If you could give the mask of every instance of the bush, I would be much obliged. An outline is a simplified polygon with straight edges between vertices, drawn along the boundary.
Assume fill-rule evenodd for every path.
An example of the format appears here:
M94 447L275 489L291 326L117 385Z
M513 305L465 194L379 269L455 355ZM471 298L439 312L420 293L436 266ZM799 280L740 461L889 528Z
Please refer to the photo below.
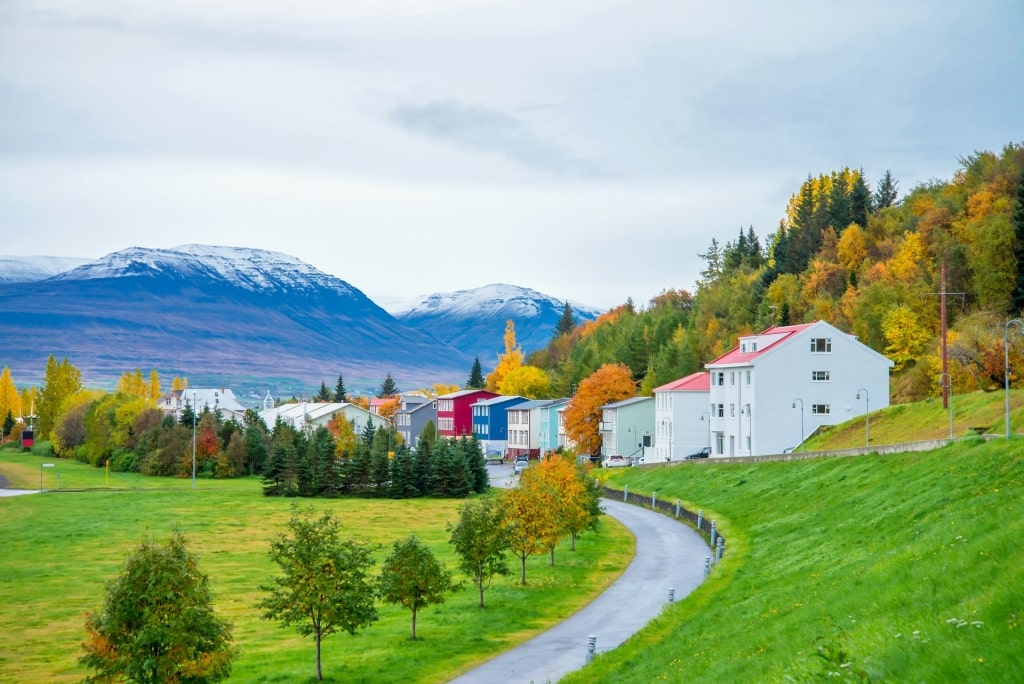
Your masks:
M36 441L31 448L30 453L41 458L51 458L55 457L55 453L50 442L48 441Z
M139 467L140 457L133 450L123 449L116 449L110 459L109 464L110 470L117 472L139 472Z

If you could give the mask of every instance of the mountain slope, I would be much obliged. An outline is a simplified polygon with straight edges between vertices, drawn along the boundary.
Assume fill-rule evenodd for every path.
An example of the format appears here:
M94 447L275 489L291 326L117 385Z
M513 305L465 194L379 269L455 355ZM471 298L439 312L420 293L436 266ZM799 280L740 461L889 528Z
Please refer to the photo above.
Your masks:
M66 357L91 381L115 381L121 372L139 367L188 377L271 377L299 379L314 385L339 375L379 378L389 372L411 384L463 377L473 360L420 332L405 327L354 287L285 254L252 249L190 245L170 250L130 248L47 279L28 283L0 284L0 335L5 341L1 363L12 367L20 378L42 375L47 356Z
M478 357L484 365L493 365L498 354L504 351L504 333L507 320L514 321L519 346L527 353L547 345L564 310L565 301L524 287L502 284L493 284L482 287L454 292L432 294L410 309L394 314L397 319L409 326L449 344L471 357ZM590 307L571 303L577 323L596 318L600 312Z
M0 256L0 284L7 283L15 283L32 282L45 279L87 263L89 259L68 257L32 256Z

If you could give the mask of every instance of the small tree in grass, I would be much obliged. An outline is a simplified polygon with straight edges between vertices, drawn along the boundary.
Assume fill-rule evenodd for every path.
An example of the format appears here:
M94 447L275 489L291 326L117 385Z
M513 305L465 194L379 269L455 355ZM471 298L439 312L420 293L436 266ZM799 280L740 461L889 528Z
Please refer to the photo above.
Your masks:
M377 619L373 582L368 573L374 562L369 544L340 538L340 522L327 511L314 520L311 509L309 516L301 516L294 505L288 524L289 534L283 534L271 540L270 557L284 572L259 588L270 595L259 603L264 618L278 620L284 626L295 625L298 633L315 639L317 681L322 680L321 657L322 637L341 631L353 634Z
M460 568L471 577L479 592L479 607L484 609L484 590L490 586L493 575L508 575L510 570L506 561L506 554L509 548L509 534L502 518L502 510L496 497L486 497L468 503L461 508L458 522L453 526L450 522L447 527L451 535L449 541L460 558Z
M164 546L145 539L127 560L119 576L109 583L103 609L97 613L89 613L86 619L87 641L82 644L87 654L79 660L84 665L97 671L85 681L127 681L143 683L184 682L200 683L219 681L228 678L237 650L231 645L231 625L215 615L206 575L199 570L197 559L187 548L185 538L176 531Z
M383 563L378 592L381 599L388 603L401 605L411 610L412 615L411 638L416 639L416 619L419 610L431 605L445 603L448 593L458 589L459 585L453 582L451 573L434 557L433 552L413 536L394 543L392 552Z

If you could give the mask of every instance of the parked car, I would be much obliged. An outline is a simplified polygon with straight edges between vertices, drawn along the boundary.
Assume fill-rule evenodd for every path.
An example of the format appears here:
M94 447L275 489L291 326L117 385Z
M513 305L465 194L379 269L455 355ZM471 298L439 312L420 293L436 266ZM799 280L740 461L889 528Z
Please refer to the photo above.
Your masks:
M530 464L529 459L527 455L518 455L515 460L513 466L513 471L515 475L519 475Z
M623 455L612 455L607 457L606 457L602 463L602 467L608 468L619 467L629 467L629 461Z
M711 447L705 447L698 451L698 452L683 457L687 460L694 459L709 458L711 451Z

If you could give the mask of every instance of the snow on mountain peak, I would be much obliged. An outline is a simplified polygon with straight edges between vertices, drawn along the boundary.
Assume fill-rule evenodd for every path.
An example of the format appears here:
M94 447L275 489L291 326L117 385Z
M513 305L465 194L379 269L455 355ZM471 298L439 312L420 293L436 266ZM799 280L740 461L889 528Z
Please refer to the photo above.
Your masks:
M342 293L352 293L353 289L345 281L327 274L300 260L284 253L250 248L189 244L168 249L133 247L118 251L62 274L56 277L71 280L105 278L169 272L175 272L188 276L218 276L236 286L252 291L272 289L305 289L311 286L326 288Z
M422 299L418 304L396 313L404 317L412 318L422 315L435 315L441 313L456 315L477 316L500 312L504 314L528 318L538 316L544 304L559 310L565 305L564 301L529 288L501 283L494 283L477 288L445 293L434 293ZM579 306L569 303L576 310L596 314L590 307Z

